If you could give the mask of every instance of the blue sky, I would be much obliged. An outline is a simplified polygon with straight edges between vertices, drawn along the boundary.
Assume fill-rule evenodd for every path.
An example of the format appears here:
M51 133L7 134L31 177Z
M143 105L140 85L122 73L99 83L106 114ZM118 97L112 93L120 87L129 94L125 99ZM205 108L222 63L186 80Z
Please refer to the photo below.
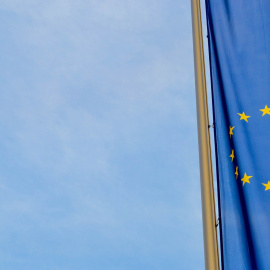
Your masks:
M0 176L0 268L7 270L41 269L52 270L125 270L204 269L199 178L191 19L189 1L136 0L85 0L2 0L0 4L1 20L0 29L1 33L0 52L1 61L0 124L1 169Z

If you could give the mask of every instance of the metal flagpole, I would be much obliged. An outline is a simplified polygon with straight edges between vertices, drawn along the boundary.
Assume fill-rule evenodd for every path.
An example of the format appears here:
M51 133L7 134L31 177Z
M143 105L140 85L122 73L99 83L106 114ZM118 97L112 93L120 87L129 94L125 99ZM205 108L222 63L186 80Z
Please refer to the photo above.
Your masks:
M210 139L207 95L205 72L205 67L203 43L200 0L191 0L192 21L193 29L193 39L194 61L194 65L196 85L196 94L197 116L198 137L200 168L201 190L203 225L204 244L205 266L205 270L219 270L219 260L216 225L215 201L214 196L213 179L212 164Z

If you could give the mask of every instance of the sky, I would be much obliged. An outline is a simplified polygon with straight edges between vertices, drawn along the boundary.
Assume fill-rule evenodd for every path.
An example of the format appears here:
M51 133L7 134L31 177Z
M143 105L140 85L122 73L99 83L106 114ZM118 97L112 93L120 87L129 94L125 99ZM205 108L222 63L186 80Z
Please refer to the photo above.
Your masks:
M197 135L190 1L138 0L1 0L0 5L0 61L0 86L0 268L7 270L148 270L204 269Z

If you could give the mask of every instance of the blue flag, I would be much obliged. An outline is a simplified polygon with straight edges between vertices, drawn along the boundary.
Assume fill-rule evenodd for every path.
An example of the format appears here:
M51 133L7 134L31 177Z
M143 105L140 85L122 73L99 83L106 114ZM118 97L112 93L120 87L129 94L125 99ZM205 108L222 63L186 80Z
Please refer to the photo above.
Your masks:
M217 155L218 192L221 232L221 253L223 269L270 270L270 264L270 0L206 0L211 75L212 83L213 105L216 149Z

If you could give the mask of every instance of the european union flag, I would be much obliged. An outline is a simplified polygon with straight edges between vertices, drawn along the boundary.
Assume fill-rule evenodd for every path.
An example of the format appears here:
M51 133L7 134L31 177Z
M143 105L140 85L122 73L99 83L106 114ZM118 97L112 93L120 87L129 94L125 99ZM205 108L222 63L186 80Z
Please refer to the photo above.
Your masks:
M212 84L214 118L218 176L218 191L221 225L221 249L223 270L233 269L259 269L270 270L270 264L270 0L206 0Z

